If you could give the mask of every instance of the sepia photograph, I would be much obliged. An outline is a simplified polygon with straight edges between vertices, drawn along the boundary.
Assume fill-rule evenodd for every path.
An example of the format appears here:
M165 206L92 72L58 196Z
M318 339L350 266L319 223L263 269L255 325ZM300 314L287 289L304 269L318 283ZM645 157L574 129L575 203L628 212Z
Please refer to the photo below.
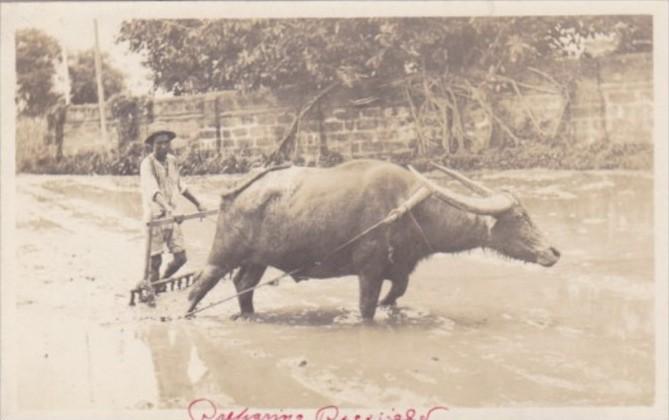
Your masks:
M138 418L208 420L302 420L559 419L664 419L667 412L667 134L667 2L180 2L1 3L2 28L2 214L1 418Z

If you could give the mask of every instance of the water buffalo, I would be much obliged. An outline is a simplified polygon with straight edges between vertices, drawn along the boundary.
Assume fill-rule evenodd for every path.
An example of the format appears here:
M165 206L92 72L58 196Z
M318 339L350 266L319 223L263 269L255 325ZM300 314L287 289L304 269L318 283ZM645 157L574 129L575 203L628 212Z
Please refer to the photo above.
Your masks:
M241 266L234 278L235 288L240 291L257 285L268 265L287 272L307 267L292 276L297 280L308 278L328 278L356 274L359 279L359 309L364 320L373 319L377 305L391 305L406 292L409 277L419 261L433 253L454 253L477 248L492 249L507 257L548 267L556 263L561 254L548 244L516 197L506 192L496 192L447 168L438 167L458 180L475 194L462 194L434 183L412 169L408 170L391 163L369 160L354 160L332 168L313 168L293 167L278 171L256 180L236 194L229 194L222 198L215 237L206 266L198 275L198 279L189 295L190 313L215 284L227 273ZM327 259L321 260L330 252L376 223L410 198L427 189L424 199L393 222L372 231ZM253 313L253 291L238 296L242 316ZM378 302L383 280L390 280L392 285L386 296Z

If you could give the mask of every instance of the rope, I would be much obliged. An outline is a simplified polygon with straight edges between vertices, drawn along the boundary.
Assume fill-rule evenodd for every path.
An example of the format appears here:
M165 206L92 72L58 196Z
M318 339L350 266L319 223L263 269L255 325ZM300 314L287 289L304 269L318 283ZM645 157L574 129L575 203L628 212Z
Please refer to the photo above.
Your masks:
M274 278L243 290L234 295L230 296L218 301L212 303L202 308L191 311L186 313L182 318L192 318L195 314L210 308L221 304L231 300L245 294L260 288L277 282L281 279L285 277L293 275L307 267L302 267L291 271L290 272L284 273Z
M296 274L311 266L318 266L345 248L384 224L392 223L396 218L392 211L387 217L381 220L336 248L319 261L301 267L282 274L270 280L260 283L255 286L242 290L236 294L210 304L202 308L187 312L184 317L189 318L198 313L210 308L221 304L259 288L277 282L283 278Z
M430 253L434 253L434 249L431 244L426 235L423 229L416 219L415 218L412 211L410 210L409 209L408 213L412 221L421 235L423 240L427 247Z
M254 290L279 281L280 279L293 275L309 267L319 265L331 258L339 252L381 226L392 223L425 199L432 193L422 188L421 188L400 206L390 211L388 215L352 238L339 246L329 253L324 256L321 260L287 272L267 281L259 283L255 286L242 290L236 294L210 304L202 308L187 312L183 317L190 318L197 313L221 304ZM427 238L424 236L428 245Z

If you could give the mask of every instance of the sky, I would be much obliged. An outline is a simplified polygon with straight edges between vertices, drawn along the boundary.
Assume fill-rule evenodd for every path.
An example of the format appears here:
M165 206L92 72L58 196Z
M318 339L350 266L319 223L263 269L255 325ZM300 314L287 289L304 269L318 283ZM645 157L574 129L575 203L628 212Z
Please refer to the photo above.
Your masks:
M127 87L133 94L140 95L148 94L152 86L150 79L150 72L142 63L142 57L138 54L129 51L126 43L118 44L114 41L119 32L123 18L115 16L82 16L78 14L67 14L64 8L62 13L36 13L35 7L26 7L14 16L17 29L33 28L41 30L56 39L63 48L70 54L94 47L94 17L98 22L100 50L110 55L111 64L125 74Z

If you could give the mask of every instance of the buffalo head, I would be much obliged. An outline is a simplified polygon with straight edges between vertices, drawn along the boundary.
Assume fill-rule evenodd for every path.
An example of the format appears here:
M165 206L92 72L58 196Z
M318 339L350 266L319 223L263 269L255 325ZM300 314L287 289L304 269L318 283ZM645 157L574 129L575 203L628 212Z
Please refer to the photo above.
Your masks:
M439 165L433 164L437 168L460 182L478 196L468 196L460 194L435 184L411 167L408 168L431 189L437 198L459 209L479 215L492 217L487 241L480 245L494 250L505 256L526 262L535 263L548 267L554 265L560 259L560 254L557 249L549 245L543 234L536 226L523 206L517 198L509 192L501 191L497 192L454 171Z

